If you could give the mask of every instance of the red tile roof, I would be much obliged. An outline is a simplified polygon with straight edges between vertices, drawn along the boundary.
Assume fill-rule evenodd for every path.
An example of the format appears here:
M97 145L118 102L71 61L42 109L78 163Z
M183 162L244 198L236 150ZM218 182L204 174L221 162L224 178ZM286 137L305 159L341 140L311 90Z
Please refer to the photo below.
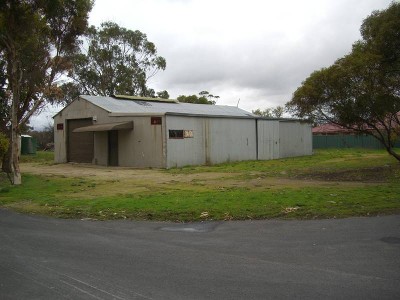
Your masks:
M338 134L336 133L349 134L354 133L354 131L335 124L327 123L329 124L324 124L313 128L312 131L313 134Z

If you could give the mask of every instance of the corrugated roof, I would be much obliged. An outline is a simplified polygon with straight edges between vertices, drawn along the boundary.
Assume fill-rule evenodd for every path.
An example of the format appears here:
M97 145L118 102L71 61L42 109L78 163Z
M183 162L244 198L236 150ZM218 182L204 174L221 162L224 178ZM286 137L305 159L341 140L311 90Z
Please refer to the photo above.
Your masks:
M175 99L154 98L146 97L134 96L124 95L110 95L114 98L125 100L137 100L155 102L174 103L178 103L179 101Z
M110 97L81 95L80 98L84 99L105 110L111 113L118 114L168 114L191 115L216 116L250 118L254 118L254 115L246 111L233 106L211 105L183 103L168 103L147 101L137 98L139 100L123 100Z

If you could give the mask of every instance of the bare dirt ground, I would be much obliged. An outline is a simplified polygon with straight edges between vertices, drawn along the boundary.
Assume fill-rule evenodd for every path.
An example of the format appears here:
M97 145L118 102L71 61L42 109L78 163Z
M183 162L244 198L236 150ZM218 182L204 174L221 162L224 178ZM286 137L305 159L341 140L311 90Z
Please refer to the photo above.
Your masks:
M87 164L66 164L46 165L34 163L23 163L21 167L22 172L40 175L76 178L84 178L99 182L118 182L120 187L124 187L128 190L128 186L145 187L150 188L153 186L162 184L169 185L188 184L210 186L215 188L244 187L253 188L262 187L279 188L283 187L318 186L364 186L368 184L364 182L353 182L337 181L330 178L327 181L322 178L282 178L261 176L261 173L251 172L249 178L244 179L240 173L216 172L206 172L190 174L183 174L169 173L164 170L154 169L139 169L119 167L106 167Z

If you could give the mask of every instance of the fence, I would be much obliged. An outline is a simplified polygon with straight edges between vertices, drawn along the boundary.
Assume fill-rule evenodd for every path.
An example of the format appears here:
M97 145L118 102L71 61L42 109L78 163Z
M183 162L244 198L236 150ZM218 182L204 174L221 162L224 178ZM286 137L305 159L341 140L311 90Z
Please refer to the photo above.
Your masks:
M375 138L369 135L313 135L313 149L324 148L360 148L379 149L383 149L383 147L379 141ZM395 147L400 147L400 139L396 142Z

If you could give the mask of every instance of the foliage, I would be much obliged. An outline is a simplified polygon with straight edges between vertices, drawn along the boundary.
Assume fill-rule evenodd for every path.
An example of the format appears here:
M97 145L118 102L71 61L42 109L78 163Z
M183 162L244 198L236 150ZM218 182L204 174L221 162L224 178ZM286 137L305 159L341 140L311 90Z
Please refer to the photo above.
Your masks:
M200 91L199 96L195 95L191 95L187 96L183 95L181 95L176 99L180 102L187 103L200 104L204 104L215 105L217 100L221 97L210 94L208 91Z
M52 102L59 98L61 91L56 84L61 75L65 73L71 66L70 58L77 49L79 42L77 38L87 29L88 14L93 4L91 0L55 0L49 1L33 0L2 0L0 4L0 56L2 63L0 67L5 78L3 85L5 92L2 96L1 107L6 109L6 128L10 135L11 147L7 164L3 164L3 169L13 174L12 178L13 184L20 184L21 178L19 168L17 136L20 132L20 128L28 122L31 116L39 110L48 102Z
M266 109L262 111L262 110L258 108L258 109L252 111L253 114L264 117L275 118L281 118L283 115L284 111L284 107L280 106L278 106L274 108L266 108Z
M9 141L7 137L4 133L0 132L0 160L1 160L3 156L4 156L8 149L9 145Z
M52 149L54 146L54 126L52 123L48 123L42 130L38 131L37 130L31 131L33 130L26 132L37 140L37 147L42 150L45 149Z
M21 0L17 1L2 1L0 7L0 53L1 57L0 76L3 94L1 96L5 95L8 101L17 102L17 118L20 126L28 122L29 118L44 105L46 101L53 102L60 96L60 90L55 83L61 75L71 67L70 57L77 49L79 43L77 37L85 31L87 26L88 13L92 7L92 0L69 0L35 1ZM9 104L7 110L11 110Z
M166 66L166 60L162 57L157 55L156 46L151 42L147 40L147 36L138 30L134 31L121 27L115 23L111 22L105 22L98 28L91 26L86 34L81 53L77 54L73 57L74 64L68 76L74 81L66 83L63 88L67 94L69 101L80 94L84 94L108 96L116 94L137 95L150 97L155 96L155 92L147 87L147 82L149 78L153 76L160 70L165 70ZM161 96L167 96L166 91L162 91ZM86 44L88 48L85 49Z
M169 99L169 97L170 97L168 92L165 90L163 91L161 91L157 92L157 97L160 98L165 99Z
M326 218L396 213L400 212L400 204L398 197L400 190L400 167L391 156L380 150L343 149L345 150L320 150L313 156L267 161L248 161L208 167L190 167L168 171L150 170L136 170L134 174L146 173L146 180L138 176L130 176L123 173L131 170L124 169L114 171L119 173L118 179L93 175L93 167L88 173L80 172L74 176L64 171L62 176L51 175L47 176L24 174L24 187L11 187L5 182L0 182L0 206L27 212L70 218L120 219L124 218L181 221L190 221L203 220L202 213L207 211L209 219L219 220L228 219L299 218ZM44 167L48 174L52 169L60 174L60 166L50 166L39 159L28 155L29 163L33 165L39 175ZM80 169L84 172L85 166L74 166ZM375 176L364 176L368 173ZM309 180L318 177L317 181ZM50 153L42 152L50 157ZM68 165L68 170L74 170Z
M400 155L392 148L400 132L400 3L393 2L386 10L373 12L369 17L365 19L361 27L362 40L354 43L351 53L339 59L331 66L312 73L295 92L291 101L287 103L287 108L300 117L308 116L316 123L333 123L355 131L372 135L379 140L390 154L400 161Z

